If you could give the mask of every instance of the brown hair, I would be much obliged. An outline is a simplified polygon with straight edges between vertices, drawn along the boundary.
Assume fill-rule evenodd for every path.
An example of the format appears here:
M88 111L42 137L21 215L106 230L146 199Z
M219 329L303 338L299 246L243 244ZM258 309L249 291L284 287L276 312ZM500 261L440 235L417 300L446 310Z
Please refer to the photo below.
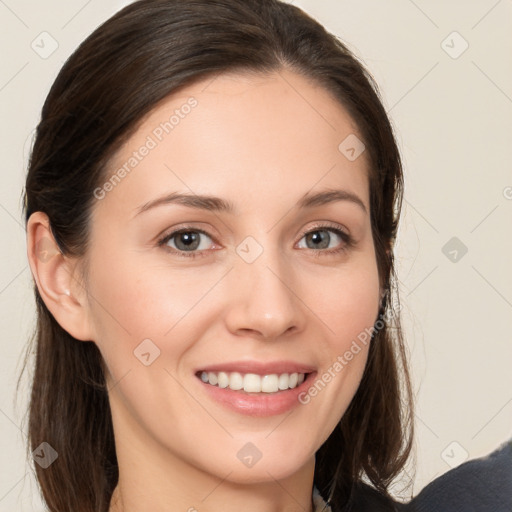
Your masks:
M398 297L392 250L397 229L402 200L403 182L401 160L393 132L373 79L343 43L297 7L275 0L141 0L129 5L96 29L67 60L52 86L43 107L30 160L24 197L25 223L34 211L47 213L52 233L63 255L86 257L90 214L96 200L92 191L106 180L109 160L156 105L170 94L194 82L219 73L240 70L266 73L287 68L309 78L333 94L351 115L361 132L369 159L370 215L379 273L383 288L388 292L380 313L385 319L374 332L362 381L349 407L334 431L316 454L314 483L336 512L346 504L352 490L365 475L382 495L388 495L389 485L403 467L411 452L413 427L412 394L397 306ZM58 459L45 470L35 464L36 474L45 501L51 512L107 512L118 475L113 429L102 358L95 343L78 342L55 321L34 285L37 313L35 363L29 412L29 438L31 451L45 441L58 451Z

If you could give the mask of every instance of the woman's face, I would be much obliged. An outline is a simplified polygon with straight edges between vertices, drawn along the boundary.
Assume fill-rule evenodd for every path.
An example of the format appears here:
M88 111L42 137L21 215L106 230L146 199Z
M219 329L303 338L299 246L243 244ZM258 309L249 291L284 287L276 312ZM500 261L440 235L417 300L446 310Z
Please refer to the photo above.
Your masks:
M327 92L288 70L269 75L226 74L191 85L162 102L145 120L112 161L107 179L95 192L88 269L88 323L108 368L107 379L120 465L131 460L198 470L241 483L283 478L313 464L314 455L344 414L359 384L367 359L369 332L378 315L380 292L376 259L371 232L367 159L354 122L343 108Z

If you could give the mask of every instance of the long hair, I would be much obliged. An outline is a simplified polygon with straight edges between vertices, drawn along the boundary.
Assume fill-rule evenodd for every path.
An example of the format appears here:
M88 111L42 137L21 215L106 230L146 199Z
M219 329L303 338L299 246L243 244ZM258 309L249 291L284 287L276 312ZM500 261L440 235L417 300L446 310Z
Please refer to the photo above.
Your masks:
M348 48L298 7L275 0L140 0L127 6L96 29L69 58L58 75L44 103L30 159L24 195L25 223L33 212L42 211L49 217L51 231L63 255L86 258L91 212L96 200L93 191L109 177L109 160L145 118L165 97L194 82L229 71L278 72L286 68L306 77L333 94L358 125L369 159L369 184L371 224L381 285L388 293L381 309L382 325L373 332L366 366L359 388L338 425L316 454L314 483L336 512L346 504L354 487L366 477L381 494L389 496L389 485L402 469L411 452L413 437L413 399L397 306L398 298L393 253L402 201L403 181L401 160L392 129L374 80ZM102 357L94 342L78 342L55 321L34 284L37 324L27 349L23 374L29 354L35 352L28 420L30 451L47 441L58 453L58 459L46 469L35 464L36 476L44 499L51 512L106 512L119 477L111 415Z

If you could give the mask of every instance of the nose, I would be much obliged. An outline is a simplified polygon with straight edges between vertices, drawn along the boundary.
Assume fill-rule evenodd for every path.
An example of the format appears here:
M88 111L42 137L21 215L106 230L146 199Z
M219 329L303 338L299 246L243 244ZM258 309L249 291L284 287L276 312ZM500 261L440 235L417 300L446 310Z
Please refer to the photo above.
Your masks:
M301 330L306 318L306 308L300 295L302 291L292 268L288 265L280 251L266 248L256 261L249 263L238 257L235 262L235 267L230 274L230 298L225 319L228 329L234 334L256 337L266 340L274 340Z

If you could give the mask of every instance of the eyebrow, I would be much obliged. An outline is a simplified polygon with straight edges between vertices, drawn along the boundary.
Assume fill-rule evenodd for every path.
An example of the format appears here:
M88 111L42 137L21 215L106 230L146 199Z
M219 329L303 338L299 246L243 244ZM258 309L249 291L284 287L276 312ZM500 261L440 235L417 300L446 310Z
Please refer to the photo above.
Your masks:
M215 212L223 212L231 214L237 214L237 209L233 203L224 199L215 196L207 195L202 195L174 192L155 199L148 202L137 208L134 217L151 209L161 206L171 204L179 204L190 208ZM300 208L309 208L316 207L339 201L347 201L357 205L367 214L367 210L362 200L355 194L346 190L334 189L328 189L313 194L307 193L302 196L297 203L296 207Z

